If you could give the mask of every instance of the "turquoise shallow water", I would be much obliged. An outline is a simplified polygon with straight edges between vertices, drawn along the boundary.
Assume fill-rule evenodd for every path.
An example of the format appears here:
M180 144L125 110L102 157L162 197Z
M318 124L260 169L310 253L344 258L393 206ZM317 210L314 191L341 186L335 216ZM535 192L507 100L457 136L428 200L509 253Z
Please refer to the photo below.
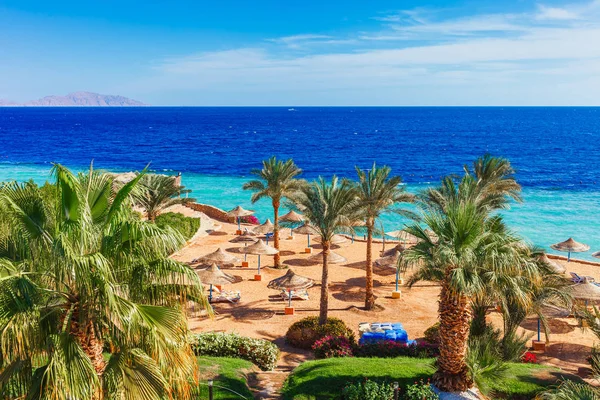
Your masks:
M523 190L524 203L512 205L512 209L502 212L512 228L532 243L545 248L550 252L549 245L566 239L571 236L581 242L589 244L591 248L590 252L577 254L573 257L590 260L597 260L590 256L592 252L600 250L600 219L598 215L600 208L600 191L582 191L556 190L527 187ZM184 173L182 183L193 191L193 196L200 202L210 204L227 210L239 205L254 210L261 221L268 217L272 218L272 209L268 201L262 201L251 205L249 193L242 190L242 185L250 177L230 176L211 176L189 173ZM37 182L43 182L50 179L50 166L44 166L24 164L0 164L0 181L33 179ZM388 231L402 228L406 221L393 214L383 217L384 228ZM413 184L408 186L408 191L415 192L426 186Z

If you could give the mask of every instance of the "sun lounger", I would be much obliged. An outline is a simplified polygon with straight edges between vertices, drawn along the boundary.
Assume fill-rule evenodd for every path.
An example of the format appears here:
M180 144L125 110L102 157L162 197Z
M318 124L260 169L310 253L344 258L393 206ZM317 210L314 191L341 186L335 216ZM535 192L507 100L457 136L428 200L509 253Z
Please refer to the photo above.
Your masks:
M309 295L307 291L308 290L299 290L297 291L291 291L292 300L309 300ZM286 291L287 290L282 290L280 294L281 294L282 299L287 301L289 298L290 292Z
M213 303L237 303L241 298L241 293L238 291L222 291L219 293L214 293L210 302Z
M570 274L574 283L583 283L586 278L588 282L595 282L595 280L593 277L589 276L581 276L574 272L570 272Z

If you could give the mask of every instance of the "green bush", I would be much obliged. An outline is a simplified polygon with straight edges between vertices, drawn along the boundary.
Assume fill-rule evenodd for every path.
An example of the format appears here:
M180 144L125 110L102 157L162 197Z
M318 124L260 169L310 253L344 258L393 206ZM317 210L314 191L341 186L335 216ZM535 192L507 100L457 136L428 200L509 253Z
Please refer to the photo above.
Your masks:
M198 218L187 217L182 214L178 213L168 212L158 216L155 221L156 225L162 228L170 227L180 232L186 240L190 239L196 233L200 227L200 219Z
M310 316L302 319L291 325L286 334L286 342L295 347L303 349L311 349L316 341L327 336L332 336L336 337L341 336L347 337L351 344L354 344L356 340L353 331L347 327L343 321L337 318L329 318L326 324L321 326L318 322L318 317L314 316Z
M440 338L439 337L439 329L440 325L438 321L424 332L424 340L430 344L439 345Z
M415 384L410 385L406 388L406 392L403 398L406 400L438 400L439 396L435 393L430 384L429 381L426 382L421 379L419 382L415 382Z
M239 358L252 362L262 370L266 371L273 370L277 363L279 356L279 349L275 344L267 340L251 338L228 333L201 333L191 335L190 340L191 346L196 356L213 356Z
M367 379L361 382L350 383L343 389L343 400L389 400L393 399L393 389L391 385L385 382L380 383Z

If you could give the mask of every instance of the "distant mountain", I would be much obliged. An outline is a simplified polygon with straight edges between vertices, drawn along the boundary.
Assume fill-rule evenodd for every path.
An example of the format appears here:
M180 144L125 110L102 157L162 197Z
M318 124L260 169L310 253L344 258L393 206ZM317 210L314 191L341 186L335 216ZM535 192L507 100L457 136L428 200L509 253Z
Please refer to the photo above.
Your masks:
M145 104L136 100L130 99L126 97L117 95L105 95L89 92L75 92L65 95L67 96L47 96L37 100L30 101L20 104L4 100L0 100L0 105L15 106L101 106L144 106Z

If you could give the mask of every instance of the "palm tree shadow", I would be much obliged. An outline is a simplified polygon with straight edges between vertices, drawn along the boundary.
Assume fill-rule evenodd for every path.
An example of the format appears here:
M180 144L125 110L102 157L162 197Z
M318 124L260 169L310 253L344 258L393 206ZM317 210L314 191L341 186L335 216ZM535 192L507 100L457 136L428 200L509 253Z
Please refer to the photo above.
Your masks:
M279 252L280 256L288 256L295 255L296 253L296 252L288 250L284 250Z
M348 278L345 282L346 285L352 287L361 287L359 288L365 287L366 283L366 277L357 277L353 278ZM385 285L380 281L375 279L374 279L373 282L373 286L376 287L381 287Z
M319 263L305 259L296 258L294 259L285 260L284 264L291 266L302 266L304 267L313 266Z

